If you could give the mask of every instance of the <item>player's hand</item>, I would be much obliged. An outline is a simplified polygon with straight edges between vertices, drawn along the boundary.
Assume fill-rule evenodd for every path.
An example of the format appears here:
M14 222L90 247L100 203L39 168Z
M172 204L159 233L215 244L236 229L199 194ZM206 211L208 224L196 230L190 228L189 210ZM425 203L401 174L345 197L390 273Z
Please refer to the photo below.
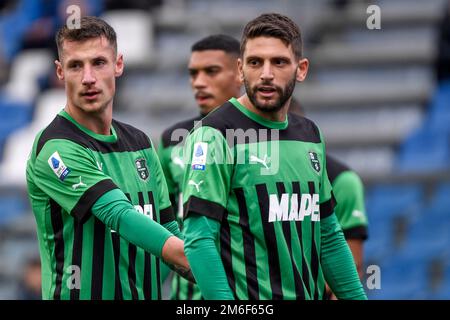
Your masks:
M195 280L193 276L188 262L186 257L184 253L184 242L175 236L170 236L167 240L164 245L162 251L162 257L171 270L175 271L181 276L185 278L190 281L195 283Z

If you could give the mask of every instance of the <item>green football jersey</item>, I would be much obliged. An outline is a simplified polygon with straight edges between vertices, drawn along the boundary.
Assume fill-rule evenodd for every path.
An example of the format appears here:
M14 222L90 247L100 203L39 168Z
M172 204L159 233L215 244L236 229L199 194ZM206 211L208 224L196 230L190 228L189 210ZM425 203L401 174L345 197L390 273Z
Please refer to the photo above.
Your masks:
M166 184L158 158L150 140L144 133L128 125L113 120L110 136L96 134L81 126L64 111L61 111L47 128L41 131L36 137L27 165L26 173L29 197L37 224L37 230L42 266L42 293L44 299L157 299L161 297L160 260L125 240L95 217L91 212L92 205L105 193L119 187L138 211L161 224L167 223L174 220Z
M346 239L357 239L366 240L368 237L368 233L367 229L368 225L368 221L365 208L364 199L364 189L362 181L356 173L333 157L327 155L327 171L333 188L333 192L336 199L335 213L342 228Z
M184 140L192 129L197 121L201 120L203 116L198 116L175 124L164 131L158 149L158 153L167 183L170 197L174 210L177 214L180 228L182 228L183 211L182 204L182 185L185 166L183 160L183 154ZM202 297L198 286L175 273L172 281L171 298L177 300L200 300Z
M189 166L185 172L183 193L185 220L193 213L221 221L220 234L216 242L231 289L237 299L322 299L326 287L321 264L321 239L320 220L333 214L334 200L326 170L325 146L320 131L314 123L302 117L289 114L285 122L273 122L251 112L234 98L203 118L200 126L193 131L187 140L184 154L185 163Z

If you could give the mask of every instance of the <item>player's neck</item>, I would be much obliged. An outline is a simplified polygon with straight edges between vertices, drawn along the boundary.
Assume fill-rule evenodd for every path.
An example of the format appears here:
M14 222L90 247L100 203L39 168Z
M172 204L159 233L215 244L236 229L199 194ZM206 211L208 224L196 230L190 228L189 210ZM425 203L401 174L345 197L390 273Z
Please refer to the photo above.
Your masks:
M283 107L279 111L275 112L265 112L260 110L254 106L248 97L247 94L245 94L236 100L240 103L246 108L252 112L270 121L278 122L282 122L286 120L286 118L288 107L290 102L290 98Z
M64 110L79 124L85 128L97 134L104 135L111 135L112 111L112 101L111 105L98 112L92 112L88 113L79 108L72 105L68 102Z

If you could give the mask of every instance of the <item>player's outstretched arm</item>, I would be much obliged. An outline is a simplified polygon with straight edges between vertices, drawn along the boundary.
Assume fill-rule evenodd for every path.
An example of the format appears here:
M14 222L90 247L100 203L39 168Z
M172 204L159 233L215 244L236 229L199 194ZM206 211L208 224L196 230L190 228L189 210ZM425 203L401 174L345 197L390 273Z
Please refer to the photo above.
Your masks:
M144 249L144 250L161 258L169 264L172 264L185 270L190 268L184 253L184 242L172 234L164 227L146 216L136 211L120 189L115 189L106 193L97 200L92 208L92 213L99 219L109 227L117 232L126 240Z
M322 265L325 278L332 291L338 299L354 300L355 299L363 300L367 299L361 283L359 279L351 252L344 238L342 230L334 213L321 220L321 247Z
M185 237L185 250L195 278L203 297L208 300L233 300L234 298L228 283L227 277L220 257L216 247L214 239L217 235L220 228L220 223L216 220L192 213L186 218L184 227Z

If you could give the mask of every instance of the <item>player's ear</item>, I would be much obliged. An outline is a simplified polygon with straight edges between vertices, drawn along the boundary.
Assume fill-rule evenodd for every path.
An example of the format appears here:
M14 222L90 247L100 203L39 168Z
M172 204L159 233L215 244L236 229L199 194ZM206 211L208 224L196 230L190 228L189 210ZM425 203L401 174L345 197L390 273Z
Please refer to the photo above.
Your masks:
M298 61L298 65L296 77L296 80L300 82L304 81L307 75L309 64L309 63L308 59L304 58Z
M54 61L56 68L56 74L59 80L63 81L64 79L64 72L61 62L57 60Z
M117 56L115 64L115 77L120 77L122 75L124 67L123 56L123 54L119 53Z
M238 64L238 72L239 80L242 84L244 81L243 66L243 62L241 58L238 58L237 62Z

